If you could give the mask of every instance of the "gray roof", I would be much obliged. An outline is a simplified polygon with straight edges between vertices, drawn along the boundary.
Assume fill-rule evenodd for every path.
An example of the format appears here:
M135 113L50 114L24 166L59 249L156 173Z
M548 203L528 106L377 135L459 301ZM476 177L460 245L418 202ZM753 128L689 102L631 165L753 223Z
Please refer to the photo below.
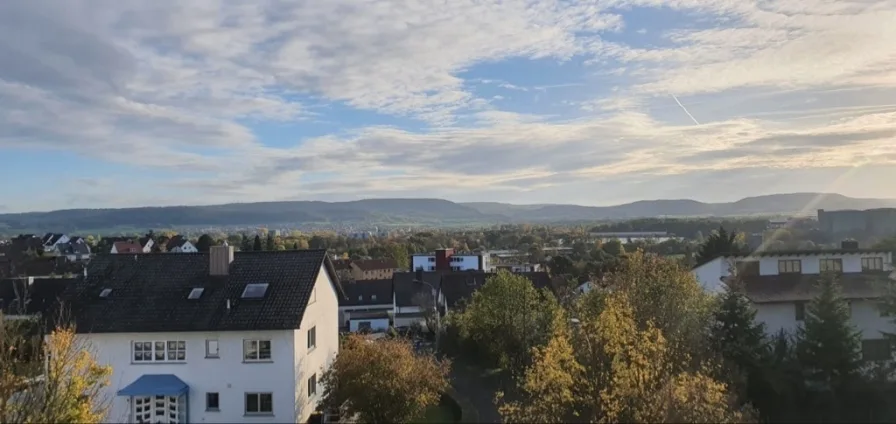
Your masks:
M811 301L818 292L816 286L821 274L781 274L774 275L742 277L746 294L753 302L761 303ZM867 272L863 273L842 273L838 278L841 287L843 299L870 299L879 298L884 292L885 285L892 282L888 277L888 272Z
M81 278L65 292L64 297L75 320L78 332L90 333L207 331L263 330L298 329L322 264L335 285L339 296L343 294L325 250L292 250L293 251L236 252L227 276L209 276L209 255L205 253L185 255L156 254L134 255L99 255L90 261L87 279ZM242 299L241 295L247 284L265 283L269 285L264 296L258 299ZM187 297L194 288L204 288L200 299L188 301ZM112 289L106 299L99 296L104 289Z

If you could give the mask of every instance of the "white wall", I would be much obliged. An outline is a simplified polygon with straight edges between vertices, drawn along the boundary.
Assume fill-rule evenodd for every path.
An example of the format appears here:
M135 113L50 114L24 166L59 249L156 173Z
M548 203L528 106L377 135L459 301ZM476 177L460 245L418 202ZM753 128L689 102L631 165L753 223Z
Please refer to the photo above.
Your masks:
M412 256L411 271L414 271L422 267L426 271L434 270L436 264L434 255L429 256L419 255ZM431 257L432 261L429 261Z
M370 322L372 331L383 331L388 329L390 325L390 318L382 318L380 319L354 319L350 320L349 325L349 331L354 332L358 332L359 323L364 322Z
M476 255L453 255L449 260L449 266L454 267L460 267L460 270L480 270L479 261L480 257ZM434 255L427 256L423 255L414 255L412 258L412 262L411 267L413 271L421 267L426 271L434 271L436 264ZM489 270L489 258L487 254L483 254L483 265L482 270ZM452 262L451 258L459 258ZM431 257L433 260L429 261Z
M105 390L112 407L107 422L128 422L130 411L129 398L115 395L119 390L124 388L145 374L174 374L189 386L188 402L189 418L191 422L248 422L245 413L245 392L271 392L273 396L273 416L252 417L251 422L268 423L295 422L295 397L296 387L293 369L293 361L295 357L295 338L293 330L274 331L224 332L139 333L89 334L82 335L92 342L98 361L112 366L111 384ZM187 350L185 363L133 363L132 344L134 340L147 341L185 341ZM271 339L272 361L268 363L243 363L243 343L244 339ZM208 413L205 408L206 392L219 392L220 411ZM219 343L219 359L205 358L205 344L208 339L217 339Z
M862 334L862 339L878 339L883 338L881 331L891 332L896 330L888 317L881 317L876 301L870 300L851 300L851 322ZM801 322L796 320L796 304L792 302L782 302L780 303L770 303L756 304L757 315L756 320L764 323L769 334L775 334L782 329L791 334L795 333Z
M364 305L352 306L339 306L339 321L340 325L344 325L351 317L351 312L360 310L360 311L383 310L387 310L391 312L393 309L393 303L385 303L381 304ZM390 298L382 299L387 302L391 300Z
M760 275L778 275L778 260L800 260L802 274L820 274L820 260L825 259L842 259L843 273L855 273L862 272L861 262L863 258L883 257L883 271L893 271L893 267L890 254L882 252L868 253L863 252L859 253L836 253L821 255L777 256L750 258L717 258L696 268L692 271L697 279L705 288L714 290L723 288L719 278L728 276L730 268L737 261L759 260Z
M322 266L315 284L315 292L306 309L305 315L302 320L301 328L295 333L295 362L297 371L295 381L296 416L299 422L305 423L316 408L321 398L323 387L319 382L323 373L335 359L339 349L339 309L337 292L327 273L326 268ZM308 379L312 375L316 375L318 385L315 396L309 396L308 389ZM308 350L308 331L315 327L316 338L316 344L314 348Z

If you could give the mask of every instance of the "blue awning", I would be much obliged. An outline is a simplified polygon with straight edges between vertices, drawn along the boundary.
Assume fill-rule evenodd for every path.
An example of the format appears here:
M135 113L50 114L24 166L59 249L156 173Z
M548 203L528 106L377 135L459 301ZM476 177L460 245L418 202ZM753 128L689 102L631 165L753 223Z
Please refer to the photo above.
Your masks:
M176 376L171 374L150 374L148 375L143 375L126 387L116 392L120 396L177 396L188 392L189 386Z

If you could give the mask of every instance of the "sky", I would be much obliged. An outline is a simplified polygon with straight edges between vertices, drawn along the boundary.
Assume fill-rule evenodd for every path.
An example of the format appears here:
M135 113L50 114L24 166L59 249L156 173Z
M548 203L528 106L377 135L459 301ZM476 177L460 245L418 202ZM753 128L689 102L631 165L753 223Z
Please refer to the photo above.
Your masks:
M660 198L730 201L753 195L794 192L834 192L857 197L896 197L896 0L541 0L294 0L219 1L209 0L0 0L0 212L289 200L348 200L390 197L444 198L449 200L605 205Z

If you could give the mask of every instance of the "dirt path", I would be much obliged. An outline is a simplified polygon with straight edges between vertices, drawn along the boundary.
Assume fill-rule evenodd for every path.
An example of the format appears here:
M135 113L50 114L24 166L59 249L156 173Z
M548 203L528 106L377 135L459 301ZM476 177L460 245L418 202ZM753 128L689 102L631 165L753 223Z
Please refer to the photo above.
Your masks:
M501 418L494 403L494 399L498 386L495 380L479 369L462 363L456 363L452 366L451 377L456 399L464 410L475 409L476 417L468 413L464 413L463 422L496 423L501 423Z

